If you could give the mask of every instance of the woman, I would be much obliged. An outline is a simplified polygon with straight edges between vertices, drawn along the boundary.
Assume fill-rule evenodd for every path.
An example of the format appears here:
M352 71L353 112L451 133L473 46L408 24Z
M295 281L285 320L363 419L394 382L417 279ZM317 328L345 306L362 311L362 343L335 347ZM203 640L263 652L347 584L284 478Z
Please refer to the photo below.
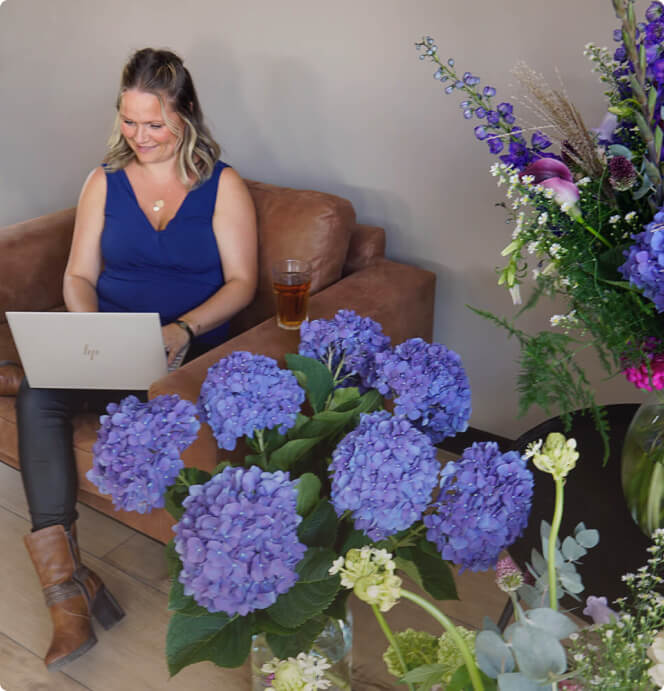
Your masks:
M188 360L221 342L225 337L225 322L251 301L256 287L257 255L255 210L245 184L236 172L218 159L220 149L205 125L191 77L179 57L168 51L145 49L134 54L124 68L117 105L117 116L104 165L93 170L84 184L78 204L72 244L64 279L64 300L69 311L159 312L169 363L189 344ZM77 477L73 451L71 418L82 409L102 412L109 401L122 399L128 392L31 389L24 380L17 401L21 471L32 518L32 533L24 539L43 587L54 626L53 638L45 662L50 669L57 669L83 654L96 642L89 618L94 615L106 629L125 614L95 573L81 565L75 530Z

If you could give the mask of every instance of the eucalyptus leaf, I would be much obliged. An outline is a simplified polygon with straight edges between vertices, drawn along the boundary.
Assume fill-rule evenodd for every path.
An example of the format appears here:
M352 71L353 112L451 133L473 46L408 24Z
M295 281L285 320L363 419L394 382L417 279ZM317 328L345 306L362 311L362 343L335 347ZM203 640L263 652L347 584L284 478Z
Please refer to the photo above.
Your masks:
M542 555L537 550L533 548L531 552L531 563L534 570L539 574L546 573L548 567L546 561Z
M544 683L550 679L550 675L558 675L565 672L567 663L565 651L557 638L538 628L522 626L515 629L512 638L512 648L520 671L530 679L539 683Z
M522 674L517 672L518 673L510 673L500 674L498 677L498 691L538 691L542 689L546 689L551 690L551 684L541 685L529 679Z
M541 604L542 600L542 594L533 586L526 583L521 586L518 590L518 594L529 608L534 608Z
M587 553L587 550L582 546L572 537L570 535L564 539L562 546L562 553L567 561L577 561Z
M615 144L608 147L609 153L613 156L621 156L630 160L631 160L633 156L632 151L628 148L622 145Z
M501 637L495 631L485 630L478 633L475 640L475 652L477 663L481 670L491 678L496 678L498 674L504 671L512 671L514 668L514 659L509 647Z
M551 609L547 607L542 607L528 610L525 615L528 622L534 626L545 631L560 640L566 638L572 633L578 630L577 626L571 619L560 612Z
M482 620L482 631L492 631L501 636L501 631L495 622L488 616L484 616Z
M584 547L588 549L595 547L599 542L599 531L595 529L583 529L575 534L576 541Z
M571 574L562 572L558 574L561 585L570 593L577 594L583 591L584 587L580 575L577 573Z

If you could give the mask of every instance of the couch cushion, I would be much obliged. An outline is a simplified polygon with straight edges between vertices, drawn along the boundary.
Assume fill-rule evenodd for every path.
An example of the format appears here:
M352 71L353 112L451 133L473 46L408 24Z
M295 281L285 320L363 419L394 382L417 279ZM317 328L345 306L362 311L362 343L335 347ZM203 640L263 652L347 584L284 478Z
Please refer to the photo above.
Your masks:
M253 181L247 181L257 212L259 243L259 275L257 291L254 301L231 321L231 335L241 333L275 313L274 300L271 283L271 265L279 259L290 258L306 259L313 264L311 292L315 293L340 279L350 240L350 233L355 221L355 213L349 201L336 196L314 191L290 189Z

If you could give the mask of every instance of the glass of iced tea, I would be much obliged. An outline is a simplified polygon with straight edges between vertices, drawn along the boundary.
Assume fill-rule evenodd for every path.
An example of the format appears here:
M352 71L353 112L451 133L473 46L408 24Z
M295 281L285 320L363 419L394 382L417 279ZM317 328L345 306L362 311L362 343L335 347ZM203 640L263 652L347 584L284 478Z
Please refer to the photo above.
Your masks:
M299 329L300 324L308 317L308 304L312 270L310 262L297 259L284 259L275 263L272 268L273 282L273 291L276 297L277 312L276 316L278 327L291 330Z

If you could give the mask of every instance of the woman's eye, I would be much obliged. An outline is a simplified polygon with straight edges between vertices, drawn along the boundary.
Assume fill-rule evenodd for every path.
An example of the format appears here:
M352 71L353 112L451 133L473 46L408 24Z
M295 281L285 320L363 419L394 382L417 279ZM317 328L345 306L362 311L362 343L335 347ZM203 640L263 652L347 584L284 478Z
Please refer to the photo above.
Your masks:
M153 129L160 129L162 128L162 124L157 123L153 123L149 126Z
M125 119L123 120L123 124L130 126L134 124L133 121Z

